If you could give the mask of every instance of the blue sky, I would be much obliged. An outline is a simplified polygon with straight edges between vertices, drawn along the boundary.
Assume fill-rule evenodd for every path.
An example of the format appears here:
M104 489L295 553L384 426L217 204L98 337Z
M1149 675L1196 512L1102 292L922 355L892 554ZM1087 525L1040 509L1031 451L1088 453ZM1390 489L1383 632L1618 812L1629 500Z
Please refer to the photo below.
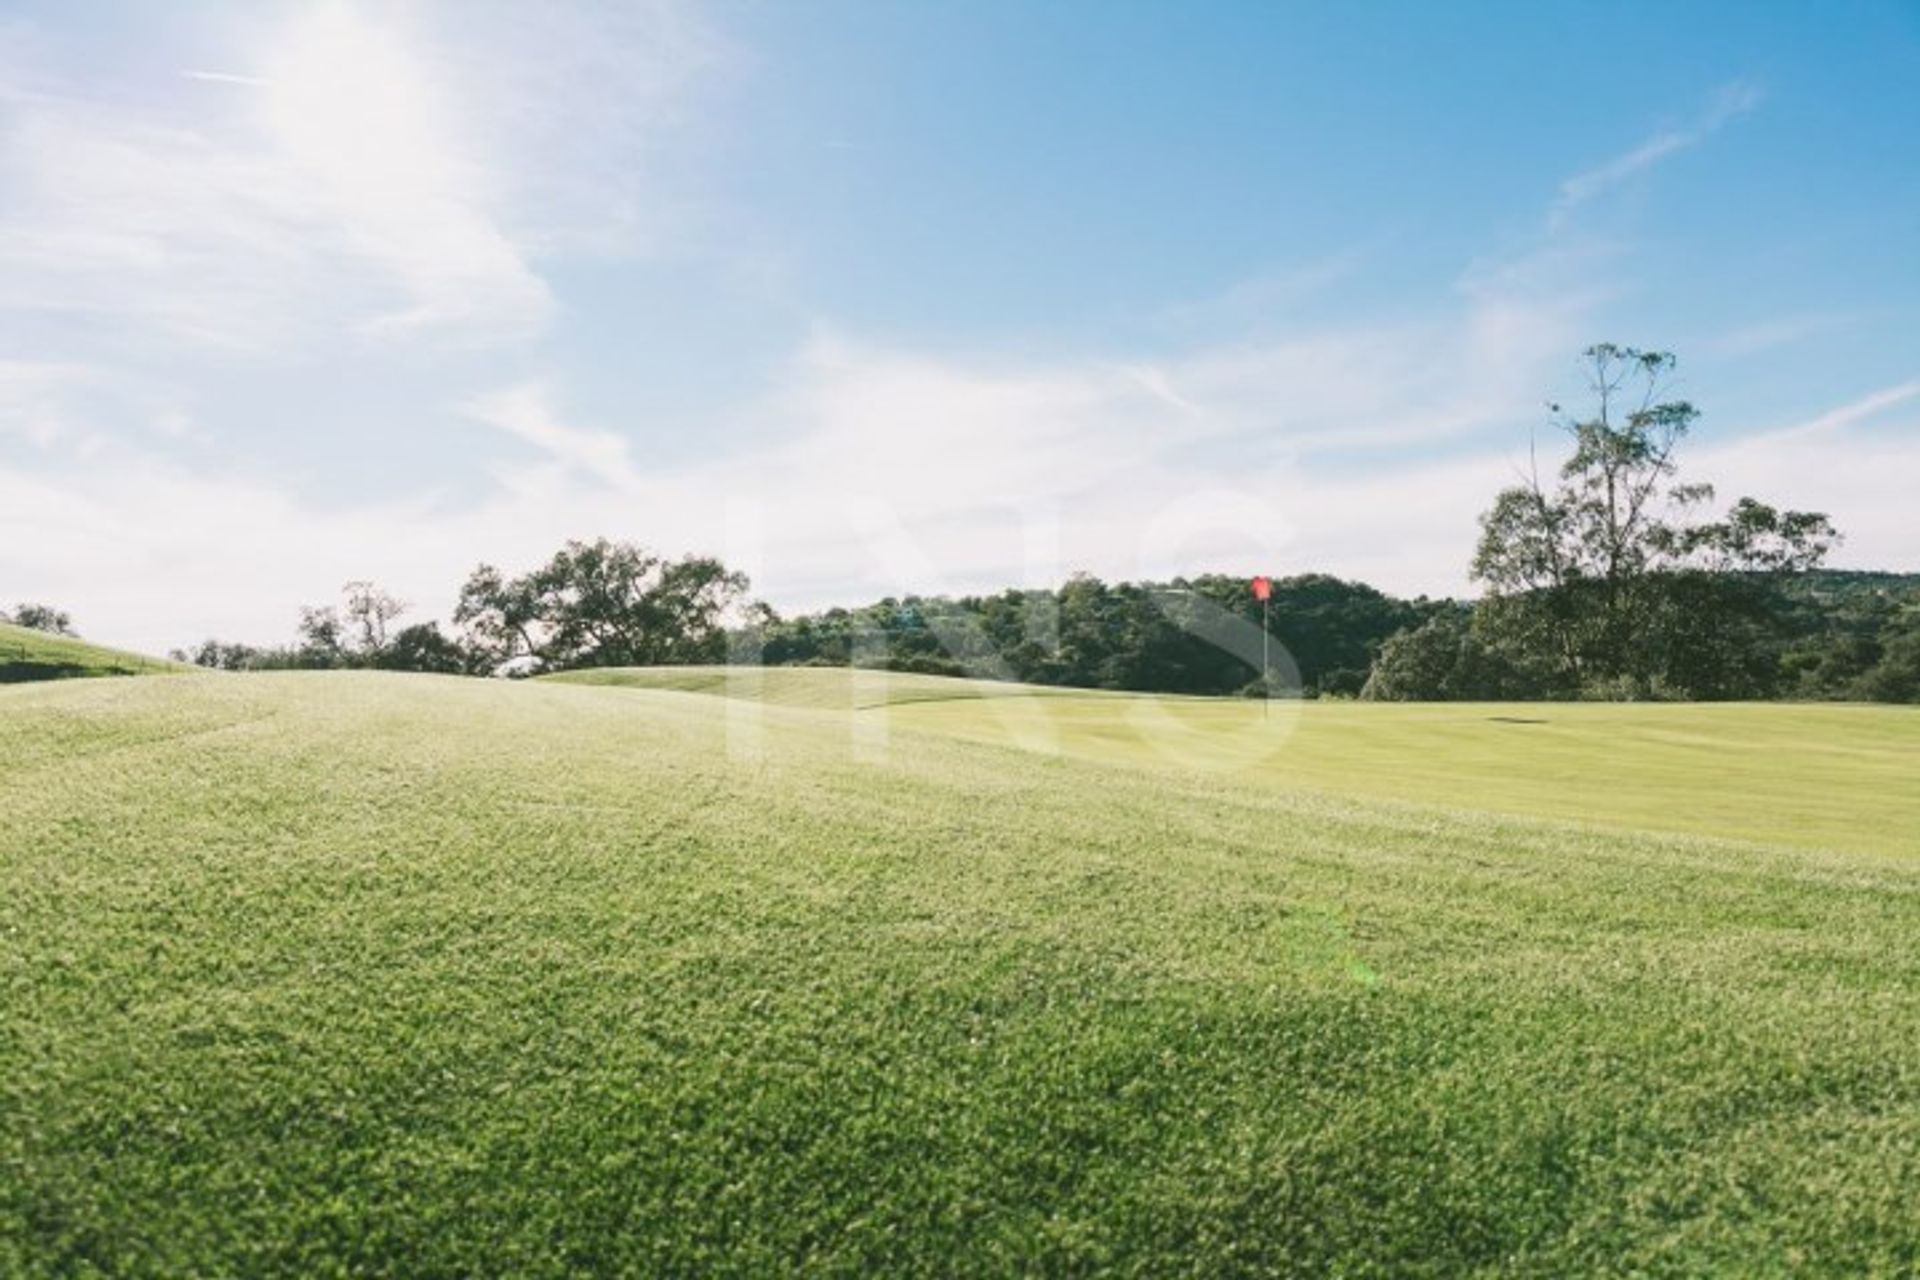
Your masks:
M1691 470L1735 493L1827 509L1850 538L1841 563L1920 569L1920 85L1920 8L1910 3L1810 5L470 4L13 4L0 7L0 597L58 601L98 638L160 649L209 635L271 641L348 578L373 577L439 617L474 562L527 566L566 537L604 534L741 562L770 600L789 609L883 594L1203 569L1340 572L1406 592L1462 592L1476 514L1523 456L1546 399L1578 400L1577 350L1602 338L1677 350L1684 393L1705 409Z

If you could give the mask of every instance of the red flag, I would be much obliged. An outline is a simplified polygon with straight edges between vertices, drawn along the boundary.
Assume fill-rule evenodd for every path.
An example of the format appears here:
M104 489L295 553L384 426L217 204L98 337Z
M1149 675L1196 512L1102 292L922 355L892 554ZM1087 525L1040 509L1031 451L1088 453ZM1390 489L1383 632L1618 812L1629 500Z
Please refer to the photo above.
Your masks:
M1268 577L1259 576L1252 579L1252 589L1255 599L1263 603L1269 600L1271 592L1271 583Z

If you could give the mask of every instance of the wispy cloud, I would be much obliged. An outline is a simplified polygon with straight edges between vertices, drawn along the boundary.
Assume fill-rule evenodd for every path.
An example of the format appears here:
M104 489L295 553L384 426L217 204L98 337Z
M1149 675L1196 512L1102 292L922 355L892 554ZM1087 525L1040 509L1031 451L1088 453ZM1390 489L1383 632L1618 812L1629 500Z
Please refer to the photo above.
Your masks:
M1755 355L1796 345L1810 338L1845 328L1858 322L1862 317L1852 313L1830 312L1814 312L1783 317L1745 325L1717 337L1708 344L1708 349L1715 355L1735 358Z
M808 606L909 590L973 590L1059 579L1080 568L1116 578L1233 567L1341 571L1406 591L1459 589L1474 512L1507 473L1495 448L1440 466L1407 451L1528 417L1578 321L1549 269L1536 265L1464 282L1449 308L1428 318L1173 353L993 362L822 330L797 351L764 394L687 426L714 437L698 457L646 462L631 444L633 423L581 424L548 381L522 380L458 406L513 447L476 446L496 484L472 500L333 505L304 500L271 478L218 467L189 471L128 449L101 466L29 479L0 468L0 577L61 598L103 638L154 648L178 644L210 629L260 641L284 634L298 602L324 597L346 578L373 575L432 614L477 560L529 564L565 537L606 533L673 551L713 551L746 568L780 607ZM157 572L180 590L150 591Z
M1237 283L1208 297L1186 300L1164 307L1157 320L1171 332L1193 331L1226 326L1244 329L1293 317L1308 303L1359 272L1365 266L1366 254L1362 249L1350 249L1286 269L1266 271Z
M616 433L571 427L563 423L553 408L546 387L538 382L517 385L467 402L461 409L467 416L535 447L550 462L567 473L595 478L609 485L631 488L637 483L625 439ZM499 472L512 483L516 473L508 467Z
M1775 433L1775 437L1788 435L1810 437L1835 434L1855 425L1877 418L1890 410L1920 398L1920 378L1871 393L1827 411L1808 421Z
M1477 423L1508 427L1528 419L1555 370L1544 355L1528 374L1477 385L1467 346L1432 352L1439 331L1411 326L1336 343L1317 339L1217 375L1224 353L1152 364L1093 361L998 367L822 335L800 352L772 390L737 412L760 425L766 442L643 466L620 430L572 422L544 384L518 383L464 406L473 418L532 450L492 464L499 484L472 502L421 499L341 505L303 501L272 479L217 467L182 468L129 448L62 472L0 469L0 578L20 592L59 597L101 638L158 649L211 632L262 641L285 635L299 603L324 598L345 579L371 575L440 617L473 563L532 564L566 537L607 533L671 551L708 550L748 569L777 605L800 608L910 590L962 591L1057 579L1078 568L1110 576L1161 575L1204 567L1338 572L1404 592L1461 591L1475 516L1511 474L1504 439L1482 439L1443 460L1363 441L1365 465L1347 465L1340 440L1374 413L1414 424L1437 379L1451 373L1479 403ZM1920 468L1920 432L1867 429L1920 405L1920 380L1867 394L1792 427L1700 450L1688 470L1735 492L1828 509L1849 535L1848 564L1920 567L1909 489ZM1342 398L1358 376L1384 387L1372 408ZM1259 417L1249 405L1291 404L1286 417Z
M249 87L265 87L269 82L261 77L228 72L192 69L181 71L182 78L201 82L227 84Z
M13 435L40 449L50 449L69 435L72 429L64 393L93 380L97 372L83 365L61 362L0 360L0 438Z
M1758 86L1738 80L1719 89L1706 109L1691 123L1683 127L1661 130L1634 148L1594 168L1567 178L1561 185L1550 216L1550 226L1562 226L1575 210L1674 155L1703 143L1732 120L1756 108L1764 97Z
M1913 477L1920 474L1920 378L1858 397L1791 426L1755 434L1701 450L1688 466L1714 482L1723 495L1745 494L1829 513L1847 539L1839 562L1861 568L1920 571L1920 530L1913 518Z
M88 469L0 472L0 576L66 602L104 638L162 648L213 630L260 641L284 633L296 605L367 574L435 611L477 559L526 564L566 537L605 532L673 550L717 551L748 568L783 607L891 591L984 588L1087 570L1119 577L1211 567L1325 568L1416 591L1458 587L1475 504L1505 477L1496 451L1434 469L1417 456L1526 419L1596 305L1581 255L1553 247L1474 265L1430 306L1333 328L1315 324L1305 305L1361 265L1351 254L1231 291L1215 306L1161 316L1159 342L1048 359L987 360L821 325L755 397L717 405L683 428L712 436L698 456L661 460L639 448L647 423L574 420L557 374L517 363L481 395L451 389L441 401L484 428L470 452L494 485L466 498L340 503L301 493L293 478L202 456L190 470L153 455L180 444L159 430ZM610 248L593 227L574 238L567 214L622 209L640 141L591 92L596 83L645 81L661 52L636 39L593 73L567 60L601 58L608 46L574 30L552 45L530 30L498 94L524 106L546 85L573 105L514 114L465 92L487 64L479 53L420 55L418 33L381 25L346 7L312 10L256 61L203 63L252 81L201 94L189 122L70 102L37 106L21 120L27 152L5 161L32 179L27 259L58 277L0 271L0 295L23 290L48 307L79 301L155 330L278 347L331 324L402 342L480 336L497 343L538 324L547 302L537 267L556 244ZM552 131L555 118L605 129L536 221L522 211L518 190L541 165L513 158L572 144ZM697 34L661 43L676 65L706 65ZM732 514L745 511L770 540L742 536Z
M666 4L605 21L605 33L578 6L393 8L329 1L293 9L219 69L164 70L114 86L94 85L82 58L62 62L40 46L35 90L0 99L0 310L98 316L142 336L235 350L289 351L324 335L492 345L537 335L557 306L539 260L586 226L601 238L635 223L633 183L646 171L637 141L690 71L674 59L707 59L695 27ZM608 170L572 163L581 149L600 154ZM234 89L213 94L180 82Z
M174 339L242 348L297 342L317 329L403 330L469 339L519 333L538 326L552 304L546 288L500 229L429 85L396 37L341 6L306 13L273 41L257 89L215 105L161 112L67 96L23 105L10 123L4 185L13 192L2 221L8 248L0 251L0 306L18 310L91 313Z
M289 30L268 63L263 114L278 157L295 176L301 199L336 232L342 253L381 269L406 300L401 307L366 319L368 331L445 330L512 334L540 326L552 306L551 294L488 208L487 175L458 132L451 103L401 37L343 6L319 8Z
M264 44L170 53L143 88L89 94L83 67L53 91L11 92L0 75L0 310L50 358L1 362L0 581L69 606L99 638L156 649L215 633L254 641L284 637L298 606L368 574L442 618L460 579L478 559L524 566L568 536L602 534L728 556L785 607L905 590L964 590L1057 579L1075 568L1124 577L1210 567L1341 571L1405 592L1461 590L1475 513L1509 474L1505 455L1594 332L1620 265L1576 228L1475 263L1414 301L1331 326L1320 303L1367 262L1352 252L1140 319L1154 340L1065 356L991 360L824 322L779 365L742 371L761 391L719 397L674 426L707 437L698 451L647 449L658 424L622 419L604 377L590 421L573 416L564 368L538 340L558 307L555 262L569 255L641 254L670 233L650 162L663 120L682 124L689 87L728 63L726 51L679 6L497 5L475 4L277 9ZM343 392L341 406L398 432L418 404L465 417L457 447L482 482L456 499L430 475L409 476L393 501L312 490L259 429L251 458L193 444L217 425L230 353L320 351L329 384L288 378L261 399ZM1920 468L1920 447L1859 427L1920 397L1914 382L1851 403L1722 460L1739 482L1842 465L1845 479L1817 486L1867 562L1912 562L1901 482ZM1699 118L1562 185L1552 222L1710 135L1760 100L1748 85L1729 85ZM55 339L96 328L128 334L118 350L158 364L187 343L208 361L127 393L138 373ZM122 436L88 460L71 447L94 432L87 397L111 395Z

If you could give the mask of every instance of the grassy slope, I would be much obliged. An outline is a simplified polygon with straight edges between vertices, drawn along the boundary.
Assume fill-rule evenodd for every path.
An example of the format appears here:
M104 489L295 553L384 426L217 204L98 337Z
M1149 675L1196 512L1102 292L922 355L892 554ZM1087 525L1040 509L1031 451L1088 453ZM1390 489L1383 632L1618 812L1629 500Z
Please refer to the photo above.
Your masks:
M96 645L77 639L0 622L0 684L75 677L164 673L186 670L179 664Z
M1263 786L1299 786L1346 795L1602 824L1619 828L1739 838L1786 845L1920 856L1920 712L1907 707L1773 704L1452 704L1276 703L1270 713L1253 701L1142 697L839 669L656 668L577 673L559 679L756 698L779 704L844 709L905 708L889 718L889 729L921 729L1107 763L1227 774Z
M1604 832L1249 786L1244 778L1034 754L893 724L888 749L862 756L845 714L769 707L746 736L715 700L578 687L330 673L0 689L0 1274L362 1272L408 1274L819 1270L906 1273L1109 1270L1210 1275L1253 1271L1895 1273L1919 1265L1920 866L1884 859Z
M551 682L676 692L706 693L765 702L774 705L844 710L929 701L977 700L982 698L1077 696L1105 697L1109 695L988 680L976 680L898 672L848 668L687 666L644 668L599 668L562 673L542 678Z

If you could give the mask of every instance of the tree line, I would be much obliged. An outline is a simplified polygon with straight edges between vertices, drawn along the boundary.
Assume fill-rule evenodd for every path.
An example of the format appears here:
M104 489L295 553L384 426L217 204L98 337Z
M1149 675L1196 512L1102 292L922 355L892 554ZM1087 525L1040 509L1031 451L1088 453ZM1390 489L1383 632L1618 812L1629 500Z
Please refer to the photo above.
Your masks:
M836 608L788 619L769 617L735 634L737 649L770 665L872 665L919 672L1015 680L1034 684L1208 695L1258 694L1266 688L1256 649L1235 651L1218 643L1224 619L1257 630L1263 614L1244 577L1212 574L1161 582L1109 582L1079 574L1054 590L1011 590L979 596L888 598L857 609ZM1305 695L1358 695L1376 655L1387 638L1421 624L1440 604L1425 600L1400 600L1360 583L1317 573L1274 579L1267 615L1276 645L1298 687Z
M9 611L0 608L0 622L59 636L77 637L70 614L55 607L39 603L22 602Z
M1810 578L1840 539L1824 513L1783 510L1746 496L1714 516L1712 485L1680 479L1677 453L1700 414L1691 403L1667 395L1676 359L1670 354L1602 343L1584 353L1593 405L1585 418L1551 407L1568 452L1554 474L1543 478L1536 456L1521 482L1500 492L1485 515L1470 573L1486 590L1478 603L1445 610L1385 644L1364 692L1379 699L1518 698L1769 698L1785 696L1885 696L1901 687L1914 621L1910 598L1856 600L1827 614ZM1872 664L1847 673L1829 651L1847 643Z
M1267 623L1287 666L1287 685L1307 696L1355 696L1381 700L1845 698L1920 702L1920 575L1838 573L1820 567L1841 537L1825 514L1784 509L1744 496L1716 513L1712 485L1681 479L1678 454L1700 411L1667 393L1677 364L1672 354L1601 343L1584 353L1591 404L1583 416L1550 406L1565 456L1543 473L1538 456L1484 514L1470 575L1484 590L1475 601L1394 598L1365 584L1314 573L1274 579ZM1222 644L1223 627L1259 628L1264 616L1244 577L1215 574L1136 584L1076 575L1058 588L957 597L910 596L786 617L748 597L748 579L711 557L663 558L632 544L602 540L568 543L541 566L516 576L482 563L463 584L449 631L430 621L400 626L407 606L368 581L347 583L340 604L303 609L294 643L266 649L211 641L173 656L225 669L361 667L474 675L524 675L579 667L734 662L870 666L1068 686L1194 694L1272 695L1276 685L1244 646Z
M303 607L292 644L265 647L211 640L171 654L178 660L226 670L362 668L481 676L521 676L591 666L667 665L723 661L728 651L727 618L744 600L749 580L711 557L664 558L635 545L603 539L569 542L540 567L514 576L481 563L461 587L450 633L434 620L399 626L411 606L369 581L347 582L339 604Z

